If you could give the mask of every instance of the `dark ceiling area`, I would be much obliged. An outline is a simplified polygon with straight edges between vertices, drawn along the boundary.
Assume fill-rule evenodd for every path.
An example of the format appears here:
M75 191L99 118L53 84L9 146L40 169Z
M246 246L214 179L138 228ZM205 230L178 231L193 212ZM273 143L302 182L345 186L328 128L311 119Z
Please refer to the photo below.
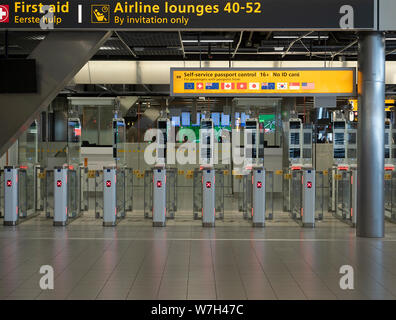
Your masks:
M281 32L277 31L271 32L248 31L234 32L194 32L190 31L144 32L114 32L110 39L102 46L95 56L95 60L259 60L263 61L268 60L298 60L343 61L356 60L358 49L358 33L349 31L331 32L327 31L319 32ZM8 31L10 32L0 31L0 57L4 57L6 53L10 57L23 57L28 55L40 41L45 38L46 32ZM396 33L387 33L386 40L387 60L396 60Z
M342 31L332 32L328 31L294 32L267 31L213 32L184 31L148 32L115 31L93 58L93 60L120 60L145 61L149 60L162 61L170 60L189 61L255 61L324 61L356 61L358 53L358 32ZM66 87L62 94L69 95L110 96L124 95L147 96L169 96L169 86L159 85L104 85L79 85L72 87ZM45 37L48 32L40 31L4 31L0 31L0 59L6 56L10 58L26 58ZM386 34L386 61L396 61L396 32ZM387 96L396 96L396 85L387 85L386 92Z

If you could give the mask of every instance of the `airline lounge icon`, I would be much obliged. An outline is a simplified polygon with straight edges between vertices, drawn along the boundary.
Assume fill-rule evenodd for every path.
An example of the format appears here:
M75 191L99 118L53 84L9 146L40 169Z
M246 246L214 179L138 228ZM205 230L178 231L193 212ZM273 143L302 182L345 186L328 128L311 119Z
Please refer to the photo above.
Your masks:
M109 23L110 21L110 6L108 5L91 5L91 23Z

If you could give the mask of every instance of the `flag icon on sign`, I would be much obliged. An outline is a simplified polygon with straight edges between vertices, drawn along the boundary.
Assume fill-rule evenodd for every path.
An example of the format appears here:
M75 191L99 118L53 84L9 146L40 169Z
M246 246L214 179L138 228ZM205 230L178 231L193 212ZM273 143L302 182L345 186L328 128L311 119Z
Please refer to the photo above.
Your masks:
M287 90L288 86L288 84L286 83L278 83L277 85L277 89L280 90Z
M262 83L262 90L275 90L275 83Z
M200 82L196 84L197 89L200 90L204 89L204 87L203 83Z
M260 86L260 84L256 82L257 83L249 83L249 90L259 90Z
M187 90L194 90L194 83L184 83L184 89Z
M293 83L289 83L289 89L292 90L299 90L300 88L300 83L298 82L291 82Z
M233 83L222 83L221 86L223 90L233 90L235 88L235 84Z
M207 90L218 90L219 88L219 83L206 83L205 88Z
M246 90L247 88L247 83L237 83L237 89L240 90Z
M313 83L309 83L303 82L302 85L302 89L311 90L315 89L315 84Z

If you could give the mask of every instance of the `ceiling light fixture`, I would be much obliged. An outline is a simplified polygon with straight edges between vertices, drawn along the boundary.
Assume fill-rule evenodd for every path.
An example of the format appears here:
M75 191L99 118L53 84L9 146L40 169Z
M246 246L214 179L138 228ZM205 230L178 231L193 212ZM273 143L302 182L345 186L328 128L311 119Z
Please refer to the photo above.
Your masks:
M191 39L193 40L187 39L182 40L183 43L199 43L197 42L206 43L231 43L235 41L232 39L217 39L219 40L213 39L203 39L199 41L200 40Z
M272 37L275 39L297 39L303 36L289 35L276 35ZM315 39L326 40L330 37L328 36L307 36L302 38L307 39Z
M100 47L100 50L117 50L117 48L108 46L104 46Z

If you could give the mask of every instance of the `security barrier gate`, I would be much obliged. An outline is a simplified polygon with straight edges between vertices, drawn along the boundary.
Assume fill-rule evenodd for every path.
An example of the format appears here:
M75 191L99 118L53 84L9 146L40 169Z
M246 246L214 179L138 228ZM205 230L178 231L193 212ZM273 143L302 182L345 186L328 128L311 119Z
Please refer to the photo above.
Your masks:
M134 211L133 210L133 179L134 175L133 174L133 170L130 168L126 168L124 169L125 173L125 208L126 212Z
M193 216L194 220L202 219L203 211L203 172L199 169L195 169L193 173ZM224 181L224 170L215 170L215 215L216 219L224 219L224 190L225 186Z
M177 208L177 172L175 168L166 168L166 219L174 219ZM144 174L144 217L152 219L153 217L153 169L149 170L146 170Z
M238 186L238 210L243 213L243 217L248 220L252 219L252 202L253 194L252 173L245 175L237 175L236 179ZM273 220L274 214L274 196L273 192L274 184L274 172L265 170L265 210L266 214L265 219L268 220Z
M80 170L80 207L82 211L88 211L89 209L89 183L88 168L86 167L81 167Z
M66 203L61 205L67 207L59 210L67 211L66 224L70 220L78 218L84 212L89 211L89 194L88 171L86 167L78 167L77 169L67 168L65 169L66 175L65 182L55 177L54 170L45 170L41 169L37 171L38 180L40 184L39 194L43 193L44 195L39 197L36 206L43 206L44 211L47 218L54 218L55 206L55 192L59 192L64 186L65 190ZM64 225L65 223L56 223L59 225Z
M29 219L38 215L40 213L36 209L36 200L37 196L36 187L37 179L35 167L24 167L5 167L2 176L4 195L3 204L4 202L4 225L15 225L25 220Z
M353 184L353 178L352 171L348 170L349 171L340 171L334 175L335 187L335 208L334 215L339 219L350 224L354 225L353 218L354 218L353 197L353 192L352 188Z
M307 169L303 170L294 170L290 172L291 177L289 190L290 204L290 213L292 218L305 227L315 227L315 221L322 217L323 217L323 201L319 201L320 205L318 207L317 194L317 174L315 170L311 169Z
M290 212L291 217L297 221L302 221L303 213L304 186L307 189L307 185L303 186L303 178L304 172L309 170L290 170L283 174L283 182L282 186L283 190L283 210L286 212ZM328 191L327 176L327 171L318 171L312 170L310 171L315 172L314 178L315 184L308 189L314 188L315 200L314 198L315 206L314 210L315 220L318 221L323 220L324 214L324 209L326 205Z
M316 179L315 198L315 202L316 206L315 210L316 214L316 219L320 221L323 220L324 216L324 210L327 206L326 204L328 192L327 181L327 176L328 172L326 171L316 171Z
M45 169L39 166L36 166L35 169L36 184L35 193L36 194L35 209L37 212L41 212L44 210L45 204L45 200L46 196L45 192L46 188L45 181Z
M52 170L46 170L45 173L45 183L44 181L45 189L45 195L44 210L47 218L51 218L53 217L54 207L54 189L53 185L54 177L54 171Z
M385 199L385 218L389 221L395 223L396 223L396 175L395 171L391 171L393 172L386 172L385 175L385 195L384 193Z
M0 218L3 218L4 216L4 170L0 170Z
M126 212L133 210L132 193L133 180L132 170L128 168L114 168L114 178L110 179L106 174L106 178L103 170L95 170L95 216L97 219L104 218L104 209L105 211L104 202L105 190L114 190L114 209L112 213L115 218L114 226L117 222L126 217ZM106 224L104 225L112 225L114 224Z

